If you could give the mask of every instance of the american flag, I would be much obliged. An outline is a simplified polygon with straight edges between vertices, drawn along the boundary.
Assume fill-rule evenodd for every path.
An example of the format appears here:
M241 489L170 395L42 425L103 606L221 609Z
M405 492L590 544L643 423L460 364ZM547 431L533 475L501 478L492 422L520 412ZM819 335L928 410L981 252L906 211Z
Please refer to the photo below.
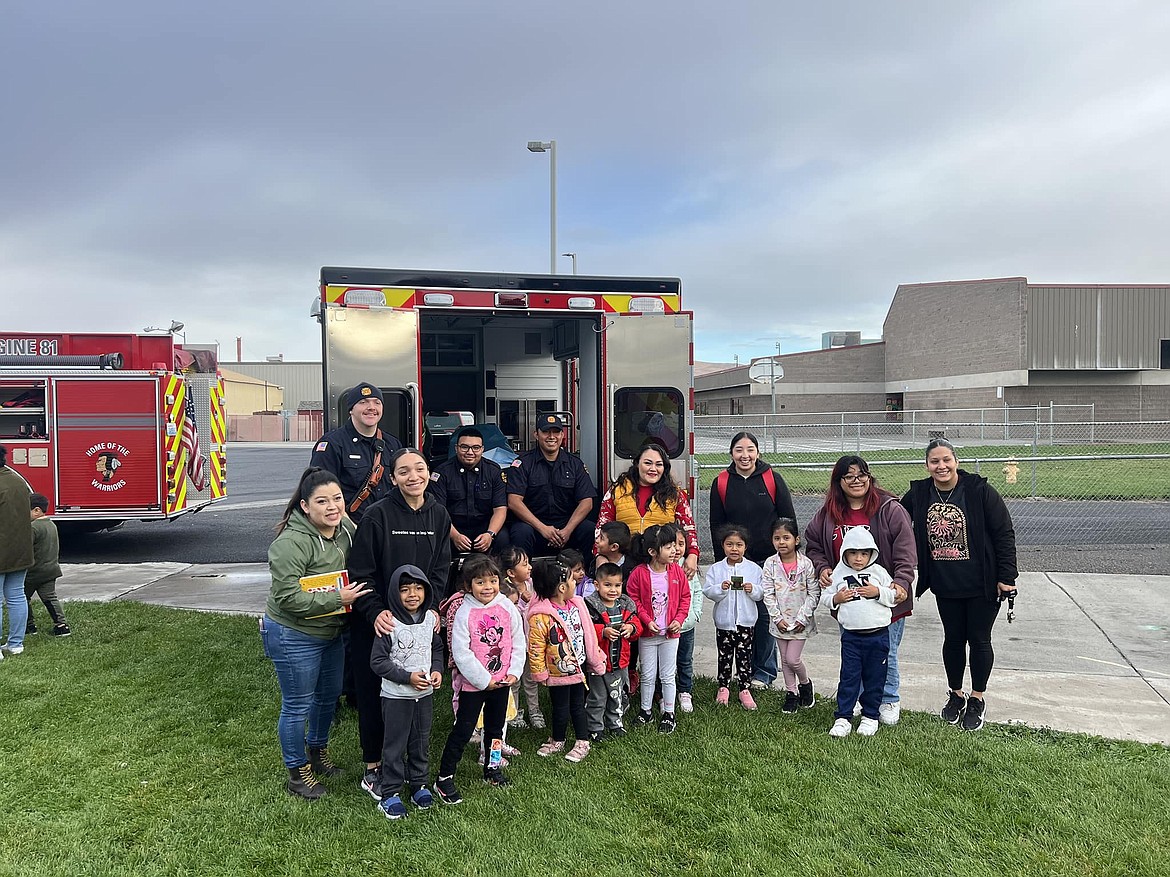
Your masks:
M187 451L187 472L196 490L200 492L204 491L208 485L208 480L203 458L200 447L196 421L196 412L189 386L185 395L185 415L180 444Z

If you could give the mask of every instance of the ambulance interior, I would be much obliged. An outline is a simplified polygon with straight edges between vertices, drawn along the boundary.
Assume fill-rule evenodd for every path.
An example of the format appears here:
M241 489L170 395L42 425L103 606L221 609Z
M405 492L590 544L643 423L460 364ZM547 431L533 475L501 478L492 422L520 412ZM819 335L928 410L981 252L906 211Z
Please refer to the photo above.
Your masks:
M536 317L529 313L522 316L447 311L420 314L420 352L422 411L473 411L476 423L495 423L519 453L533 446L532 434L537 415L554 411L571 413L573 422L564 439L567 447L579 454L591 472L599 473L601 389L600 378L600 321L597 315Z

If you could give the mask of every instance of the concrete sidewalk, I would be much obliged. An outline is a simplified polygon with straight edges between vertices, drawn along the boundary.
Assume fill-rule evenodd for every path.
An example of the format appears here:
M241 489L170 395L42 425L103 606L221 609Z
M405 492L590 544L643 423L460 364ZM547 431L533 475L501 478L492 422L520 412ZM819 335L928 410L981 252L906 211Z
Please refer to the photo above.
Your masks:
M1023 573L1020 579L1016 622L1008 625L1002 614L995 628L996 666L987 694L988 719L1170 745L1170 576L1108 576L1068 573ZM178 563L64 565L57 592L65 600L130 600L185 609L261 615L270 583L267 564L190 565ZM935 713L945 699L946 683L941 664L942 630L930 595L920 601L908 622L900 653L903 708ZM839 649L836 625L825 611L817 611L820 633L811 640L805 651L806 664L820 694L828 696L835 690ZM695 666L699 675L715 675L715 640L708 602L696 641ZM74 639L85 643L83 627Z

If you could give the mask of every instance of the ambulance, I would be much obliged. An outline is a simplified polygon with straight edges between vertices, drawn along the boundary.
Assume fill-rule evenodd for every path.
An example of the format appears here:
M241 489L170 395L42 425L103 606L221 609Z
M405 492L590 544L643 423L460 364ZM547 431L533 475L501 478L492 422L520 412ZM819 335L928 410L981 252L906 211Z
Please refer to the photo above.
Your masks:
M406 446L423 447L427 412L473 412L475 423L496 424L517 453L532 448L536 417L556 411L569 422L564 441L569 451L579 455L602 491L627 467L644 441L652 438L667 449L675 480L693 496L693 314L682 309L681 282L675 278L515 274L324 267L312 312L321 328L326 431L346 421L345 390L364 380L379 386L385 396L382 430L400 438Z
M168 335L27 333L4 332L0 334L0 441L8 450L8 463L34 490L47 496L55 521L88 530L110 529L127 520L171 519L197 511L224 498L227 492L224 388L213 353L184 350Z

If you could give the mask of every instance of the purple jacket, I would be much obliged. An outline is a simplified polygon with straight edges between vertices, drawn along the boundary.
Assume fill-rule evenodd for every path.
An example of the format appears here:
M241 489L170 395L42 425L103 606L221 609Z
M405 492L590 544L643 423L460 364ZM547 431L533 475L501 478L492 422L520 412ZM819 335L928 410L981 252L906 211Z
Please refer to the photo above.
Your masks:
M913 586L917 561L917 552L912 522L909 515L895 496L883 496L882 503L868 525L878 549L883 565L889 572L893 581L903 585L908 597L892 609L892 617L895 621L912 613L914 598ZM803 547L818 576L825 569L833 570L836 564L833 555L833 538L836 525L823 506L815 514L804 530Z

